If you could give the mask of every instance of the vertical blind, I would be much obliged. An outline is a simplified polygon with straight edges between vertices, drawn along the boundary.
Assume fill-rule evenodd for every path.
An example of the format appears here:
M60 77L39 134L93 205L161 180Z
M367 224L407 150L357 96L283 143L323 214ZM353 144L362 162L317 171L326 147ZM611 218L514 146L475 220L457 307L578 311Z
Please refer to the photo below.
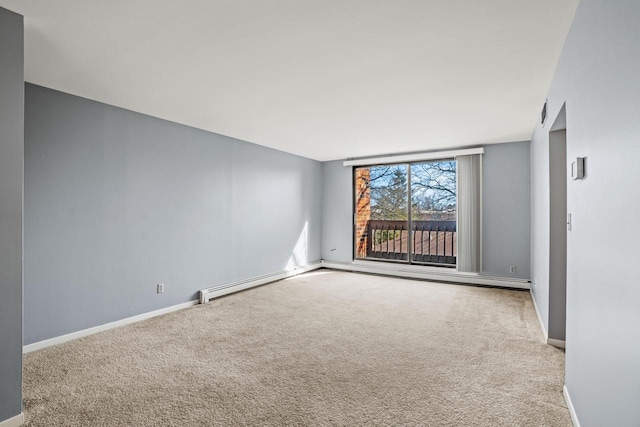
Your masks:
M458 207L457 231L458 249L457 270L463 272L472 272L477 273L481 271L481 167L482 157L479 153L471 155L464 155L456 157L457 165Z

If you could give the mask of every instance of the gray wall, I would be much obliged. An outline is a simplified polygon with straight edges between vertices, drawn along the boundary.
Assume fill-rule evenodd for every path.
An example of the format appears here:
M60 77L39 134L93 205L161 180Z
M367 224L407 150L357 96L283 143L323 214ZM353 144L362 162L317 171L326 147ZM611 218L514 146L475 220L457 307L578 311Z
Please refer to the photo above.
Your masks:
M24 109L23 58L23 17L0 7L0 422L20 414L22 410L21 399L22 373L22 218L23 196L23 113Z
M578 181L569 181L567 190L568 212L572 213L573 227L567 238L566 386L582 427L607 425L624 426L640 426L640 313L640 287L637 280L640 231L638 216L640 205L638 159L640 155L640 26L640 3L636 0L582 0L579 5L548 95L549 118L544 126L538 124L532 139L532 202L533 231L532 255L533 275L539 281L533 292L541 312L549 301L548 274L549 270L549 129L566 101L567 149L568 163L577 156L586 157L586 179Z
M530 243L529 142L519 142L486 146L483 161L483 274L504 277L529 279ZM353 258L352 229L353 211L352 168L342 166L342 161L323 162L323 244L322 253L323 259L342 262L351 262ZM508 268L512 265L517 266L517 274L510 274Z
M482 224L482 270L483 274L500 277L530 278L530 167L530 157L529 141L484 146L485 152L483 159ZM516 266L516 274L510 273L510 266Z
M321 163L44 88L26 84L25 185L25 318L25 344L34 342L196 299L198 289L284 270L289 267L321 259ZM155 293L158 282L165 283L165 294Z
M341 161L322 162L323 191L322 204L322 259L340 262L351 262L353 258L353 176L352 167L344 167Z

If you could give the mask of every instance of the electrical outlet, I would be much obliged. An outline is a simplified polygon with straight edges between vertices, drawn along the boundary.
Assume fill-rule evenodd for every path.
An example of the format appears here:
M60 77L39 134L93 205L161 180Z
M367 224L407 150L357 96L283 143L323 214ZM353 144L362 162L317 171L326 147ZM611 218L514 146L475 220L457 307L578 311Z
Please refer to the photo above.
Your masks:
M159 294L164 292L164 283L158 283L157 286L157 293Z
M510 269L509 270L511 274L515 274L516 272L516 266L510 266Z

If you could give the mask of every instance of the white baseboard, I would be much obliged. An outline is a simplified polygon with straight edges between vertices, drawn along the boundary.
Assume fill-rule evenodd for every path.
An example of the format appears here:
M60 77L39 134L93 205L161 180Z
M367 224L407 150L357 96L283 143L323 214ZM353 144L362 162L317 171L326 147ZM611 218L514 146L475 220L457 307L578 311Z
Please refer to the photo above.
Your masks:
M23 346L23 353L27 353L76 339L118 327L148 319L193 306L199 303L196 299L188 302L179 304L153 311L130 317L116 321L67 334L27 345Z
M16 427L21 426L24 422L24 415L25 414L21 413L13 417L3 421L0 421L0 427Z
M567 388L565 383L563 390L563 395L570 413L571 419L574 426L575 427L580 427L580 423L579 421L572 402Z
M23 353L27 353L83 337L179 310L195 305L199 302L203 303L211 299L287 278L318 269L323 268L388 275L400 277L469 284L475 284L514 288L529 289L529 282L525 280L482 276L476 274L460 273L453 271L448 272L442 269L419 266L401 265L384 265L377 263L356 262L352 263L343 263L324 260L297 267L291 270L278 272L242 281L222 285L200 291L200 301L196 300L149 312L90 328L23 346Z
M546 329L536 302L533 292L530 292L530 294L536 314L540 324L544 339L544 342L549 345L559 348L565 349L566 344L565 340L561 340L552 338L549 338L548 333Z
M387 275L391 276L409 278L467 284L524 289L530 289L530 285L529 280L487 276L471 273L464 273L446 268L375 262L357 261L350 263L322 260L322 267L331 269Z
M199 301L203 304L212 299L258 286L284 279L318 269L323 267L320 261L296 267L291 270L286 270L248 279L247 280L220 285L205 289L199 291Z
M547 344L555 347L565 349L565 341L551 338L547 338L546 343L547 341Z
M539 321L542 333L543 333L544 341L548 343L548 333L545 326L536 302L533 292L530 292L530 294L537 317Z
M188 302L141 314L105 324L45 340L23 346L23 353L27 353L87 336L100 332L137 322L179 310L193 306L199 303L198 299ZM306 265L297 267L289 271L283 271L243 281L220 286L209 299L231 293L290 277L323 267L319 261ZM0 427L6 426L0 424Z

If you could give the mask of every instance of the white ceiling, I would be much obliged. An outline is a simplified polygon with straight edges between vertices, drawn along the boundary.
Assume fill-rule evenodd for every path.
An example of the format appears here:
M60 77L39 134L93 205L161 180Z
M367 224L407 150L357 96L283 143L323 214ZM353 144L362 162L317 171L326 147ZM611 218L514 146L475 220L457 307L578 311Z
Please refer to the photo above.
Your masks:
M25 15L25 79L29 82L314 159L326 160L524 140L531 138L578 0L125 0L0 0L0 5Z

